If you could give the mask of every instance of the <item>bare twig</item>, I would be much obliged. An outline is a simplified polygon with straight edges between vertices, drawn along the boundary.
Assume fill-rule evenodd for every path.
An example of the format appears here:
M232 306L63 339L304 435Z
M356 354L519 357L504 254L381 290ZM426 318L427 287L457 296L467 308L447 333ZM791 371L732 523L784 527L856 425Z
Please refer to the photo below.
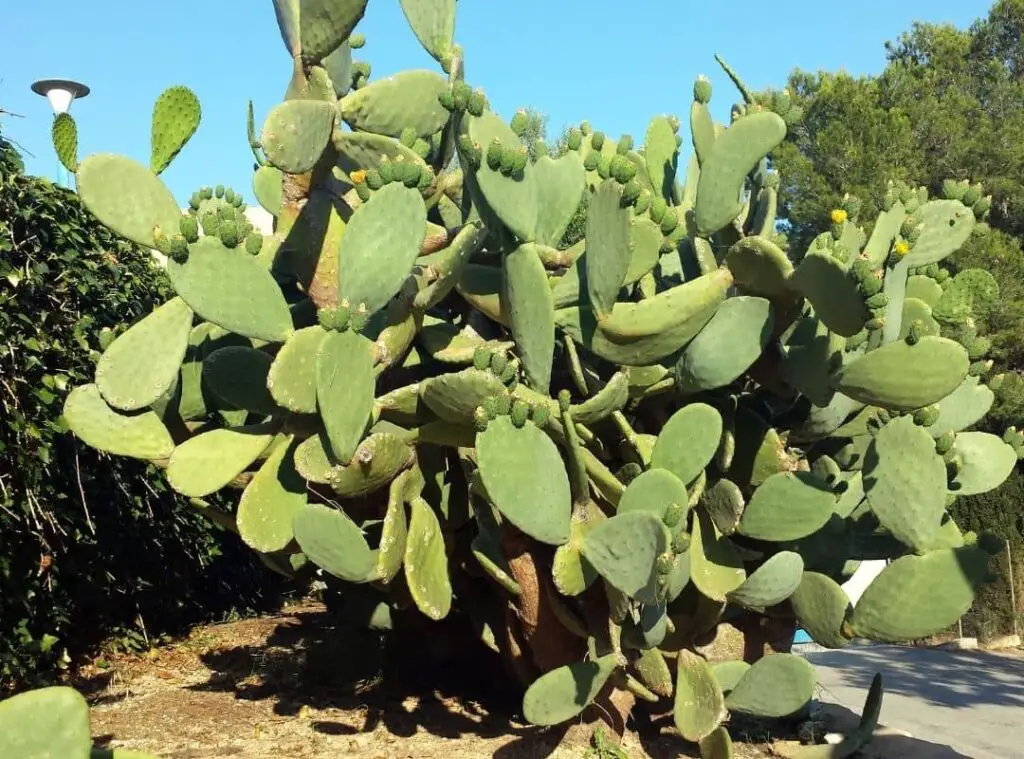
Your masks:
M75 441L75 457L74 461L75 465L76 482L86 518L87 524L92 534L96 535L96 529L91 517L84 490L81 477L80 466L77 441Z

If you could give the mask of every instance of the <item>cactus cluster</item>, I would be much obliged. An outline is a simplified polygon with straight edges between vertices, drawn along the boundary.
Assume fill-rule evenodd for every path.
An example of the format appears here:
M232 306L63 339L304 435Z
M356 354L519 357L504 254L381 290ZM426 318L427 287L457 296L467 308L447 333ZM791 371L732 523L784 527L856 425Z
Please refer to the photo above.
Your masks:
M465 618L485 644L509 658L524 682L523 713L538 726L573 720L597 700L627 713L635 699L671 707L680 734L716 757L729 756L728 713L781 718L799 713L814 697L815 671L804 659L784 651L732 662L710 662L700 651L724 623L752 631L760 620L807 630L822 645L839 648L856 637L905 642L943 629L965 612L986 575L992 540L960 530L947 513L954 499L999 487L1024 449L1021 436L968 431L993 405L985 340L973 322L999 298L994 280L983 270L950 275L939 265L975 232L983 232L988 203L978 185L948 182L942 197L894 183L869 236L858 224L859 201L849 197L796 265L775 234L778 180L767 159L800 115L785 93L753 94L723 62L744 97L728 127L712 120L710 81L697 79L690 116L693 157L680 173L681 121L668 115L652 119L642 141L611 137L585 123L570 131L563 154L530 156L520 141L523 115L504 121L463 78L462 50L454 42L455 0L401 2L416 36L444 73L417 69L374 81L350 59L366 0L276 0L277 18L296 69L285 100L270 110L259 135L249 108L255 198L276 220L266 237L247 227L235 192L201 190L184 216L158 175L198 126L199 106L178 87L156 102L151 166L113 155L74 156L73 126L62 116L58 147L88 208L119 235L169 253L168 272L177 296L113 341L97 363L95 382L72 390L63 411L72 432L94 448L162 466L172 487L240 536L273 570L304 577L318 570L339 580L351 613L386 629L413 615ZM853 609L841 586L865 559L893 559ZM864 728L842 745L845 757L866 741L878 716L880 683L867 704ZM586 194L586 239L565 250L558 245ZM227 487L242 490L236 513L218 512L202 499ZM445 171L457 152L461 169Z

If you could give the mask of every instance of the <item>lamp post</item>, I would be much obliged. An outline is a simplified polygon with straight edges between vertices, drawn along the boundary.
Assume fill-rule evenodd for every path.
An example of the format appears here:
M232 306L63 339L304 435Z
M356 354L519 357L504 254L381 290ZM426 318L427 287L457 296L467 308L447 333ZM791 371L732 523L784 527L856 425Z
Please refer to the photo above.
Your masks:
M83 98L89 95L90 91L89 87L76 81L60 79L46 79L33 82L30 89L35 93L46 98L50 104L55 116L68 112L74 100ZM70 177L66 183L64 179L65 168L58 162L58 182L70 187Z

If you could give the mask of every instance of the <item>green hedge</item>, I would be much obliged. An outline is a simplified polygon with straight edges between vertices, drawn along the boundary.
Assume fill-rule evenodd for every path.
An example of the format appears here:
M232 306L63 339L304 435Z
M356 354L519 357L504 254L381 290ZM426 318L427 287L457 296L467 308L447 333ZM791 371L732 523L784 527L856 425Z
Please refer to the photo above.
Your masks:
M278 589L272 576L234 536L215 530L182 499L172 493L151 466L99 454L75 441L62 425L59 417L67 387L90 381L98 348L122 326L135 320L168 297L169 286L147 252L114 237L83 208L75 194L44 179L26 176L18 152L0 136L0 691L45 681L71 657L111 635L131 646L202 619L273 603Z

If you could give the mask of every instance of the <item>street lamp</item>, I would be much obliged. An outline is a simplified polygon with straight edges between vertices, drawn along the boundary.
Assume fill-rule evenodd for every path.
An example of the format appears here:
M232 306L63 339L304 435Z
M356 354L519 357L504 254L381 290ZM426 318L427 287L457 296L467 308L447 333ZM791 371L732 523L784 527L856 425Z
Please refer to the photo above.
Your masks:
M83 98L89 95L90 89L84 84L70 80L58 79L46 79L33 82L30 89L35 93L46 98L50 104L55 116L68 112L74 100ZM58 172L59 179L63 179L63 167L59 165Z

